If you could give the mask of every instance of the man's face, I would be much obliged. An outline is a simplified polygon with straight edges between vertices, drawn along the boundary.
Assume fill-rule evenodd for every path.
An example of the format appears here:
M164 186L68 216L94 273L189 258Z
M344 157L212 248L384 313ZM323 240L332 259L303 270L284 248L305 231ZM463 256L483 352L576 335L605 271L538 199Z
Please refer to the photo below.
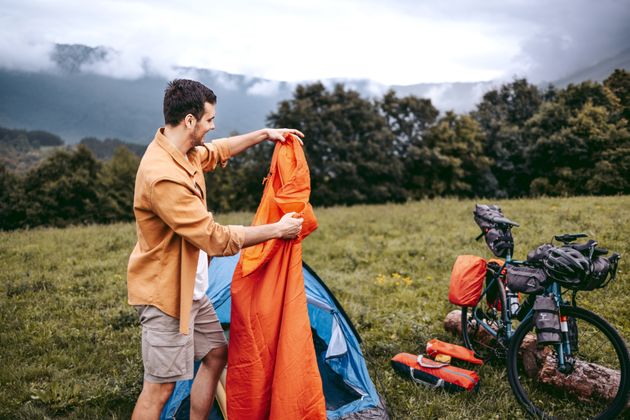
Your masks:
M196 121L193 132L192 136L193 136L192 142L193 147L199 146L203 144L205 135L210 131L215 129L214 118L215 120L215 106L207 102L204 105L204 113L200 119Z

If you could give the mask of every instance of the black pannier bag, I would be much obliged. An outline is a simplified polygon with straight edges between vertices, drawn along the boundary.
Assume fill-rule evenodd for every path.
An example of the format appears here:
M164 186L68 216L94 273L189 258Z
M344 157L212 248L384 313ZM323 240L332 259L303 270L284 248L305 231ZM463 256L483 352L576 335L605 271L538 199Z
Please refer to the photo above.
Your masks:
M534 305L534 318L538 344L557 344L561 342L561 331L559 309L553 296L546 296L540 295L536 297Z
M505 218L500 208L495 205L484 205L476 204L475 209L473 213L475 221L480 228L488 246L495 256L501 258L505 258L509 252L511 256L514 246L511 230L512 222Z
M539 246L535 249L531 251L527 254L527 261L531 263L537 264L541 264L546 257L549 252L554 246L550 243L546 243Z
M543 269L534 267L509 265L507 269L507 285L510 290L514 292L519 292L529 294L536 294L544 292L546 284L546 276Z
M497 224L495 220L505 218L499 206L493 205L488 205L476 204L475 209L473 213L475 221L478 225L484 232L489 229L495 227Z
M506 257L509 252L510 256L513 253L514 245L510 228L492 228L485 232L485 239L488 246L495 256L502 258Z
M619 254L615 253L610 257L596 257L591 260L591 272L586 277L580 288L580 290L588 291L604 287L612 280L615 278L619 258Z

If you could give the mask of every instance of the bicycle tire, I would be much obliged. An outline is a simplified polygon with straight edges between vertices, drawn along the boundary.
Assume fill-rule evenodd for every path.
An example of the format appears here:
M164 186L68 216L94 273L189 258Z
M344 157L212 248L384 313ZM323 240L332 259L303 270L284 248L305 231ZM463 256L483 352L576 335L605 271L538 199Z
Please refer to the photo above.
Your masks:
M500 336L504 331L502 326L507 318L506 307L506 295L505 288L502 282L497 279L497 294L494 305L489 305L484 294L475 307L462 307L460 321L463 341L465 346L469 349L474 351L477 357L487 362L499 355L503 358L507 350L504 347L504 339ZM480 316L488 320L487 324L499 334L498 338L488 340L488 333L480 327L472 317L473 312L478 310Z
M527 374L519 371L521 364L518 357L519 350L524 339L534 328L534 317L529 317L520 324L510 342L507 360L508 379L513 392L518 401L532 417L545 419L562 418L581 418L610 419L618 415L624 410L628 400L630 368L630 360L625 343L617 331L605 320L592 312L582 308L567 305L561 307L561 314L568 317L573 317L576 321L580 343L577 350L573 356L579 361L589 361L619 371L620 378L614 398L609 402L602 399L589 401L579 399L571 395L570 390L561 391L545 387L537 378L529 378ZM582 336L601 338L601 343L588 341L584 342ZM555 346L547 345L552 351L555 356ZM595 337L596 332L602 333L601 337ZM558 371L554 375L564 375ZM560 404L568 404L561 409ZM553 362L550 366L558 366ZM565 376L571 376L573 371Z

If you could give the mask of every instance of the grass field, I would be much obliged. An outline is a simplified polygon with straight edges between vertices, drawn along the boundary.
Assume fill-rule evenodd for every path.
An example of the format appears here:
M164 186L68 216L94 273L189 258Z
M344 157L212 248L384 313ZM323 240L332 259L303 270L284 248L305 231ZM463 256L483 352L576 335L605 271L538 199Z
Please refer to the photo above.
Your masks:
M0 418L128 418L141 387L142 371L139 328L134 310L126 304L126 263L136 239L133 224L6 232L0 234ZM458 343L462 340L443 332L443 317L454 308L447 299L451 265L458 254L490 255L483 242L474 242L479 230L472 219L473 201L441 199L398 205L340 207L316 210L320 228L304 241L304 258L331 288L360 332L372 377L396 419L438 418L451 419L519 418L524 416L511 393L504 367L497 364L480 367L481 389L477 394L448 394L417 386L393 374L388 360L398 352L420 353L428 340L435 337ZM623 254L617 281L605 289L578 295L579 304L606 317L628 341L630 337L630 196L598 198L594 197L499 201L506 215L522 224L514 230L517 258L524 258L527 251L558 233L582 231L599 240L600 244ZM217 216L219 222L249 224L252 214L236 213Z

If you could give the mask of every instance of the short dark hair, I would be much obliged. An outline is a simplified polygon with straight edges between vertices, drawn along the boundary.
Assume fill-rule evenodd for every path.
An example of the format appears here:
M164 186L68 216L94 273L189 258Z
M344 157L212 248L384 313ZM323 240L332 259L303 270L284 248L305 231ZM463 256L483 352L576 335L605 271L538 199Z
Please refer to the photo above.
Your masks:
M184 119L187 114L192 114L195 118L199 119L203 116L205 103L216 104L217 98L213 91L201 83L196 81L184 79L175 79L168 83L164 96L163 109L165 124L172 125L177 125Z

